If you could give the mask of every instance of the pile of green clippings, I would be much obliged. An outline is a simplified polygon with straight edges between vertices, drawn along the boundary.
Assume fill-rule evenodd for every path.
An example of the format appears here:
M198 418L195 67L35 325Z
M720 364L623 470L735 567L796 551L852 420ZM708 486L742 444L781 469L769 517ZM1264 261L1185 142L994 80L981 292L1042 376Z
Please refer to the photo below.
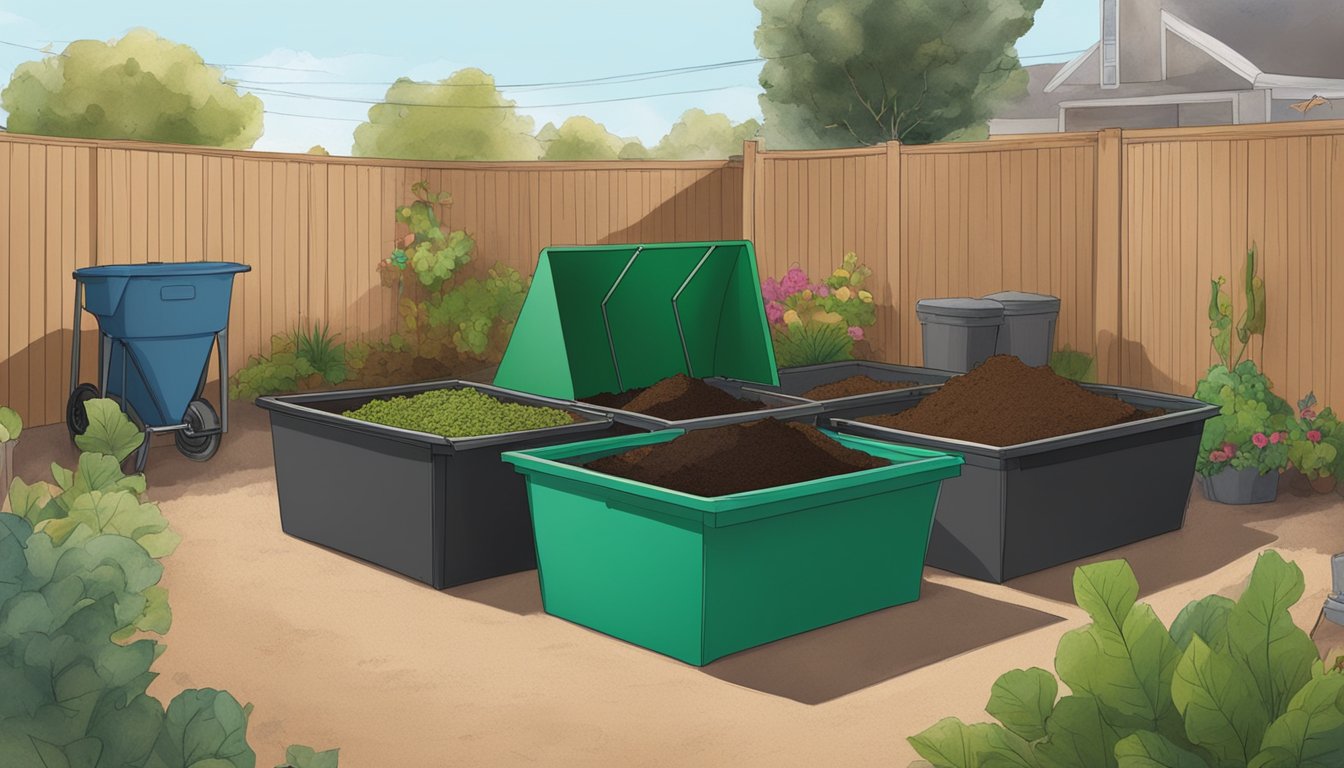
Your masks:
M484 436L566 425L573 422L571 414L559 409L505 402L470 388L431 391L410 397L402 396L369 402L357 409L344 412L345 416L373 423L453 438Z

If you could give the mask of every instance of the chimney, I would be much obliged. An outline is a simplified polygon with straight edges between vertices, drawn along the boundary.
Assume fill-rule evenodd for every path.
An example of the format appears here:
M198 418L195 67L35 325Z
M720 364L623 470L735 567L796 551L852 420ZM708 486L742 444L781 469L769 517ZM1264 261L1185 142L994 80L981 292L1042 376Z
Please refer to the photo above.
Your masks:
M1163 32L1161 22L1162 0L1100 0L1100 37L1099 82L1103 88L1116 88L1121 83L1161 81L1161 43Z

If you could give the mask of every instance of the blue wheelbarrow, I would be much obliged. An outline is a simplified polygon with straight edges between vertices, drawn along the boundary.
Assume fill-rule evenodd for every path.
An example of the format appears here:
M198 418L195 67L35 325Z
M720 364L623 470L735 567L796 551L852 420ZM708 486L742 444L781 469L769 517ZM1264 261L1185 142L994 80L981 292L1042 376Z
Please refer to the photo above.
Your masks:
M146 438L133 457L135 473L145 468L152 434L173 431L178 450L189 459L205 462L215 454L227 429L227 328L234 275L252 269L246 265L228 262L154 263L98 266L74 270L75 302L70 391L65 414L72 440L89 428L85 402L102 396L114 400ZM99 384L80 383L81 319L84 310L96 316L99 327ZM218 349L220 378L219 411L203 396L210 356L213 349Z

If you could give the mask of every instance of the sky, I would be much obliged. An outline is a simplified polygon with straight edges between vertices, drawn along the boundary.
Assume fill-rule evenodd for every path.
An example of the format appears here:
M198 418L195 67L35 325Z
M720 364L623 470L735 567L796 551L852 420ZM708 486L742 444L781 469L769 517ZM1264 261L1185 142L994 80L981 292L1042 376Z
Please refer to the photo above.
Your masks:
M548 84L746 60L757 57L753 36L761 16L750 0L678 0L674 2L591 0L434 0L422 3L330 2L323 4L247 0L200 4L177 0L141 2L21 2L0 0L0 82L6 83L16 65L45 55L19 46L62 48L73 39L113 39L136 27L146 27L169 39L190 45L243 87L306 93L306 97L259 93L266 107L265 132L253 149L301 152L318 143L334 154L349 154L353 129L367 114L368 104L324 100L320 97L378 101L397 76L436 81L463 67L478 67L492 75L537 127L577 114L590 116L618 135L656 144L684 110L694 107L727 114L736 121L759 117L759 62L578 86ZM1098 4L1095 0L1045 0L1032 30L1017 44L1025 65L1065 60L1096 41Z

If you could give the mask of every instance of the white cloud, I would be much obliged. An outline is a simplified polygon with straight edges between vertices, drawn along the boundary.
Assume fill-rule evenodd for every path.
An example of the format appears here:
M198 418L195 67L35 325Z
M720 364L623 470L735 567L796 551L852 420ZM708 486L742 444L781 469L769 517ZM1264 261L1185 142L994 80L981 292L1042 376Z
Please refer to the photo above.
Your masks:
M0 10L0 25L10 25L26 23L31 21L25 17L4 10Z

